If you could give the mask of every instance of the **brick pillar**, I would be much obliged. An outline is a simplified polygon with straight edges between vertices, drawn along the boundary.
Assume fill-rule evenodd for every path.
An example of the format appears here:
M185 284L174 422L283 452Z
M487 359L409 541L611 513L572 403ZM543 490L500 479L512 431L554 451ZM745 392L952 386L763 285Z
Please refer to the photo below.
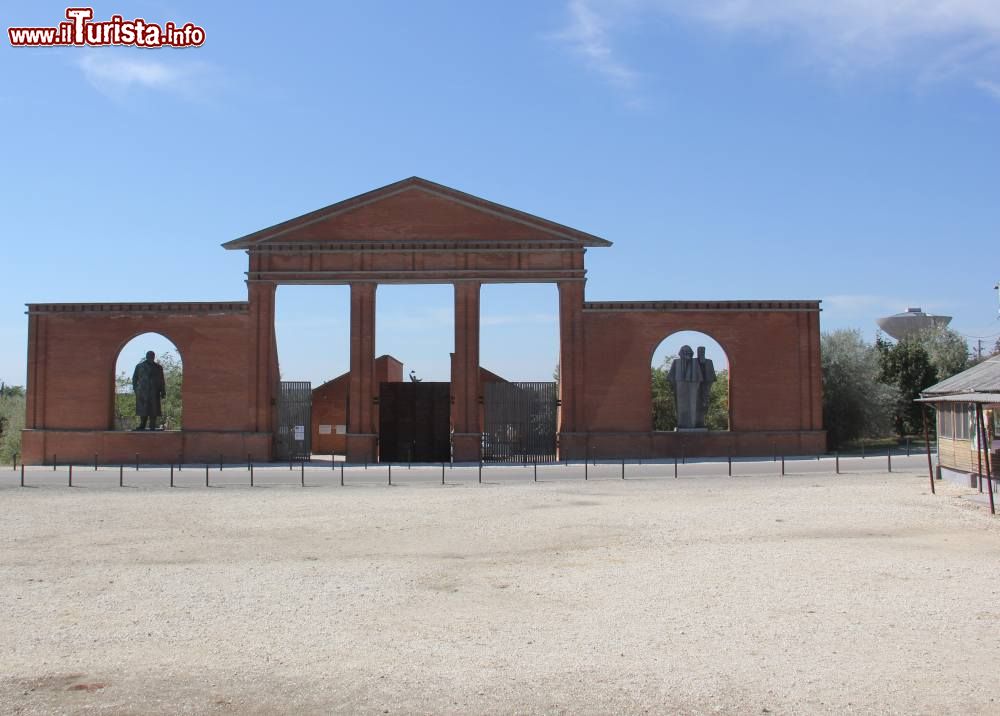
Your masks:
M29 311L25 430L21 434L22 443L20 459L24 464L44 465L47 452L45 426L45 407L47 355L46 346L47 322L44 316L32 315Z
M44 414L45 368L45 348L44 344L45 330L44 318L29 313L28 334L27 376L26 399L26 412L25 429L40 429L45 427Z
M454 431L454 460L459 461L478 461L481 455L480 394L479 365L480 319L480 282L462 282L455 284L455 354L452 362L451 393L453 398L452 415Z
M810 320L810 346L811 364L810 369L811 375L812 411L810 428L814 430L823 430L822 407L822 377L820 319L819 311L808 313ZM823 448L827 447L824 442Z
M559 387L561 407L559 412L560 458L585 457L587 424L582 409L584 370L583 361L584 342L583 337L583 321L584 283L580 281L558 283L560 318L560 376Z
M348 396L348 410L346 444L347 460L351 462L374 462L376 458L377 428L375 421L374 398L377 394L377 386L375 382L375 340L376 296L377 283L351 283L350 339L350 372Z
M248 283L250 323L249 390L250 399L249 412L249 426L254 432L273 433L276 408L275 404L280 373L277 361L276 337L274 324L276 284L269 282L255 282Z

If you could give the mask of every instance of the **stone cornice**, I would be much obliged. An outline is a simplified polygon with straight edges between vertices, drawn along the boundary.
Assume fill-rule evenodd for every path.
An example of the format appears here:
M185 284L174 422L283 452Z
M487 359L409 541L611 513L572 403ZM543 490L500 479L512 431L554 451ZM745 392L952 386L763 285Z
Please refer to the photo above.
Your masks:
M185 302L139 303L59 303L27 304L27 314L32 315L88 314L121 315L151 314L168 315L249 313L249 303L245 301L234 301L232 302Z
M278 242L256 245L245 249L249 254L278 253L322 254L327 253L353 253L357 252L374 253L423 252L476 253L495 253L500 252L523 253L577 253L586 251L586 247L541 241L522 242L510 241L485 241L472 239L460 241L437 241L429 239L409 241L360 241L330 243L308 242Z
M584 311L593 312L638 311L663 312L721 311L742 312L748 311L759 312L765 311L776 312L819 312L821 302L817 300L800 301L760 300L750 300L746 301L620 301L584 302Z

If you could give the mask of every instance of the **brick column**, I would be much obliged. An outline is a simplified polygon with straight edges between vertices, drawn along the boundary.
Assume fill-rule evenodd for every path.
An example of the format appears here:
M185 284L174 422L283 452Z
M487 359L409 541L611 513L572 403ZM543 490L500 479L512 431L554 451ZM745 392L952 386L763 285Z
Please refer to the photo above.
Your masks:
M376 458L377 426L375 422L374 399L377 394L374 365L375 353L376 283L351 283L350 339L350 372L348 396L348 410L346 444L347 448L347 460L351 462L374 462Z
M44 414L45 355L44 340L45 327L44 318L29 313L28 322L28 343L25 429L40 429L45 427Z
M582 410L584 369L583 362L584 343L583 338L583 321L584 283L580 281L558 283L560 318L560 375L559 388L561 405L559 413L560 458L586 457L586 420Z
M451 391L453 400L452 413L454 432L454 460L459 461L479 461L481 454L480 395L479 366L480 316L480 282L462 282L455 284L455 357L452 364Z
M276 284L269 282L250 282L248 288L250 321L249 392L249 424L252 430L257 432L274 433L275 402L280 373L278 369L275 329L274 325Z

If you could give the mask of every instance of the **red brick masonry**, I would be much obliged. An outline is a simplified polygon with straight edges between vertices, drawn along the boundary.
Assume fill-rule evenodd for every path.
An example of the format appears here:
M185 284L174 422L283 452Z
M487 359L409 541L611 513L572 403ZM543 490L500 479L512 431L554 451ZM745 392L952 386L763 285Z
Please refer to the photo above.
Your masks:
M558 285L560 324L560 451L564 458L591 456L625 458L661 456L808 454L823 451L818 301L717 301L585 302L585 250L611 245L604 239L415 177L358 196L225 244L248 253L248 301L211 303L29 304L27 415L22 457L27 464L98 459L111 464L139 459L149 462L238 460L271 458L279 369L274 327L275 290L280 283L347 284L351 286L350 396L345 445L350 461L375 460L379 371L375 364L375 308L379 283L452 283L455 288L455 336L451 386L455 458L478 460L482 417L479 359L480 285L493 282L544 282ZM730 361L731 431L705 433L657 433L652 431L650 368L653 351L665 337L680 330L702 331L720 343ZM182 432L130 433L112 431L114 372L119 352L129 340L145 332L158 332L176 344L184 365Z

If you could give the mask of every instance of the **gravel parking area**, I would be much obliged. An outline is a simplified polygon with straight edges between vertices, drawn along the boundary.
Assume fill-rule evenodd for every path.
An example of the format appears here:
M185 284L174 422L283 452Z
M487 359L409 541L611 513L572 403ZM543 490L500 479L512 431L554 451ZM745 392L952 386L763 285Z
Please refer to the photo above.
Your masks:
M22 714L330 713L997 713L1000 521L964 496L972 492L940 481L934 497L919 466L889 473L716 476L640 473L623 482L610 464L586 481L468 480L442 488L434 476L391 487L374 482L301 488L296 484L247 487L184 487L117 488L117 469L107 476L108 487L15 486L10 468L0 478L0 712Z

